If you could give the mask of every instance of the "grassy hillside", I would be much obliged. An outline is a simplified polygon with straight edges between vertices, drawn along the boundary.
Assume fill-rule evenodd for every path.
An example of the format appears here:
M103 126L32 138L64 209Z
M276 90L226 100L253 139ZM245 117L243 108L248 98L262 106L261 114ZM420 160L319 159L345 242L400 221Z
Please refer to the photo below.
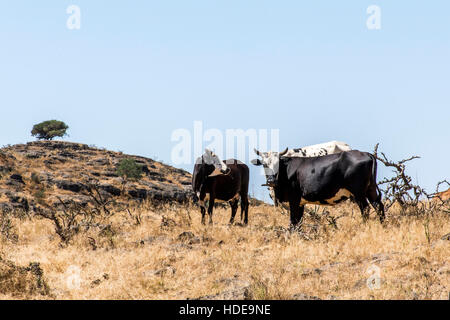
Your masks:
M447 299L450 288L450 223L448 207L406 213L393 206L388 212L385 224L381 225L372 211L370 221L363 223L357 205L347 202L335 207L308 206L301 232L290 232L287 228L290 219L278 209L253 200L249 212L249 224L246 228L239 223L229 226L230 209L220 207L216 208L211 226L201 226L199 209L190 203L190 174L152 160L67 142L34 142L3 148L0 152L0 299L322 299ZM145 167L142 180L123 185L115 170L120 159L131 157ZM90 185L95 185L94 195L89 193Z
M133 156L76 143L57 141L38 141L25 144L6 147L0 149L0 210L18 210L33 211L44 204L52 207L73 201L84 206L92 201L86 189L92 185L96 186L104 199L112 199L117 202L127 205L129 201L142 200L184 202L190 200L190 193L191 175L187 172L144 157ZM144 178L135 182L130 182L123 186L121 177L117 175L117 166L122 159L133 159L142 169Z

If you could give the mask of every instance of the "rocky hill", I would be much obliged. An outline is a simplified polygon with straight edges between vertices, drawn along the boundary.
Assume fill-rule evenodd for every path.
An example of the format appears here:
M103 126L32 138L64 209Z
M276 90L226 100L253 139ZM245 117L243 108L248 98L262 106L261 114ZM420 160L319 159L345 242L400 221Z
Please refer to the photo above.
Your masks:
M22 209L26 211L34 211L39 205L52 206L58 206L65 202L73 201L84 206L92 200L89 194L93 187L102 199L112 199L123 202L148 200L154 202L173 202L182 203L188 201L191 197L191 174L183 170L174 168L152 159L105 150L83 144L58 141L38 141L24 144L9 146L0 149L0 210L13 210ZM117 175L117 165L123 158L132 158L142 167L143 175L141 180L134 182L129 182L123 187L122 179Z

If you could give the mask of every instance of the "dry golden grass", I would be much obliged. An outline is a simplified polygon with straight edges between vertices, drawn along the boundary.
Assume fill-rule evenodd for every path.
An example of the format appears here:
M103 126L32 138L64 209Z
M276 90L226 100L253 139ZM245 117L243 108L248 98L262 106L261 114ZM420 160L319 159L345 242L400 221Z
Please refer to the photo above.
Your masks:
M250 207L249 226L228 226L229 209L215 209L213 226L201 226L198 208L169 207L161 209L141 209L141 224L137 225L134 218L125 212L117 213L107 221L112 227L101 231L98 227L79 233L69 245L62 247L50 221L36 217L23 220L11 219L19 241L14 242L0 237L0 256L24 267L31 262L39 262L51 292L48 296L29 296L0 293L0 299L23 298L46 299L182 299L209 296L242 298L243 287L246 297L256 299L290 299L294 297L317 297L323 299L448 299L450 288L450 241L441 238L450 232L449 214L437 212L427 218L419 217L401 217L390 211L385 225L381 225L374 216L366 223L362 222L359 212L353 204L345 203L329 209L333 216L344 215L337 221L337 230L322 218L320 224L310 216L306 216L303 235L286 231L289 218L270 206ZM374 266L380 268L380 289L370 289L365 282L372 275L367 271ZM178 237L184 232L192 232L184 237ZM225 291L232 295L222 295Z

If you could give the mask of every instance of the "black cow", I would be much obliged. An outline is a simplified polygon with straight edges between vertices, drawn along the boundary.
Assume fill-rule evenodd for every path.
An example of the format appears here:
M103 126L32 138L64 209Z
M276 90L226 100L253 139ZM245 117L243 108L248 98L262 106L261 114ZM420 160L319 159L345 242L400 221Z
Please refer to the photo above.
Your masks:
M280 202L289 202L291 225L296 226L301 222L305 204L333 205L350 198L358 204L364 220L368 218L368 200L377 211L381 222L385 219L384 207L381 201L381 194L376 183L377 163L375 158L372 154L355 150L320 157L300 158L286 158L282 156L287 152L278 153L272 152L262 153L256 150L255 151L263 160L256 159L251 162L258 166L263 165L266 173L267 185L274 188L275 196Z
M235 159L227 160L221 163L227 165L227 172L224 174L212 174L217 170L217 165L212 164L208 159L209 155L205 154L196 161L193 174L192 187L196 198L201 206L202 224L205 224L206 202L209 201L208 205L209 223L212 224L212 217L215 201L229 201L232 211L230 220L230 224L233 224L239 203L239 197L241 201L241 223L245 212L244 224L248 224L248 212L249 204L248 197L249 175L249 169L247 165ZM213 153L212 155L217 158Z

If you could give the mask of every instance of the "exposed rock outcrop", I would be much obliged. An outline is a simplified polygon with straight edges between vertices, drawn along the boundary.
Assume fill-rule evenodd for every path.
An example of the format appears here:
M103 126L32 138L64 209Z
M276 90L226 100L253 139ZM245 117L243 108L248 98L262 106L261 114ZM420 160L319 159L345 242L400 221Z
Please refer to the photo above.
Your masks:
M9 210L22 209L26 211L31 210L39 204L59 206L61 201L74 201L84 206L89 200L88 193L90 186L95 185L103 197L110 198L123 202L131 200L141 201L146 200L153 202L170 202L183 203L188 201L192 198L191 185L191 175L187 172L144 157L134 156L102 149L82 144L59 141L36 141L30 143L4 147L0 151L0 210ZM122 180L117 173L117 167L120 161L125 158L132 158L141 166L143 175L139 181L130 182L123 185Z

